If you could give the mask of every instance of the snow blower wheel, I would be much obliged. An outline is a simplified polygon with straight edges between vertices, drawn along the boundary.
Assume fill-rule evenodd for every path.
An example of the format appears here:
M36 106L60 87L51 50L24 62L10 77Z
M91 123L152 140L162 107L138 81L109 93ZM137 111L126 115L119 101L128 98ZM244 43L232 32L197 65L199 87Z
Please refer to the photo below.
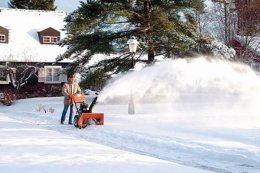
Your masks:
M78 125L79 115L75 115L74 118L74 127L78 127Z

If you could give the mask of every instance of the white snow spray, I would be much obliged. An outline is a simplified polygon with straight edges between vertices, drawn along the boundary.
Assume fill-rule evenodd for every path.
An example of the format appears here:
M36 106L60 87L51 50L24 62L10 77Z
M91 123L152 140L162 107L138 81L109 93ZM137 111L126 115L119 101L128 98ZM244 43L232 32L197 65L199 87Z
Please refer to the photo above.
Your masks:
M260 102L260 78L248 65L207 57L200 57L196 58L189 58L163 61L137 71L133 71L119 76L109 83L100 94L99 101L108 104L127 104L131 93L133 95L135 103L141 105L153 104L156 105L160 104L164 106L154 107L153 113L162 113L162 115L169 115L179 120L183 120L191 122L202 123L210 125L223 125L245 127L251 128L256 126L260 128L260 110L258 105Z

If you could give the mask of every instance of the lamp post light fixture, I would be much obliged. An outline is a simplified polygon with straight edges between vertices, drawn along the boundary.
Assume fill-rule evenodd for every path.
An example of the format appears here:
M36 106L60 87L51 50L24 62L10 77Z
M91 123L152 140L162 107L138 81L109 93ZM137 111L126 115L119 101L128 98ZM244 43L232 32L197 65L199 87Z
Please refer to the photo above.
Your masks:
M134 54L136 53L137 47L139 43L135 37L133 35L127 42L127 43L129 46L129 50L132 55L131 57L132 59L132 68L134 68Z

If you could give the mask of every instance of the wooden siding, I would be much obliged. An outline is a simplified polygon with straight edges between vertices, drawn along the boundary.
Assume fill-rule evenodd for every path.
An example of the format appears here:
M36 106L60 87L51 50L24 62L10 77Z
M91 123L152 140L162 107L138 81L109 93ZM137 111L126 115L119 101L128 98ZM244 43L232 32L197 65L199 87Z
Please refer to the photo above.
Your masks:
M236 52L236 60L242 62L249 64L254 63L256 63L260 64L260 56L254 51L256 50L251 50L250 47L247 47L243 46L239 40L234 40L236 39L232 40L231 45L235 50Z
M0 34L1 34L5 35L6 39L5 38L5 42L0 42L3 43L8 43L9 41L9 31L5 28L1 26L0 27Z
M43 30L39 32L38 31L39 40L41 44L55 44L53 43L45 43L43 42L43 38L44 36L48 36L57 37L57 41L61 40L60 39L60 32L50 27L48 28Z

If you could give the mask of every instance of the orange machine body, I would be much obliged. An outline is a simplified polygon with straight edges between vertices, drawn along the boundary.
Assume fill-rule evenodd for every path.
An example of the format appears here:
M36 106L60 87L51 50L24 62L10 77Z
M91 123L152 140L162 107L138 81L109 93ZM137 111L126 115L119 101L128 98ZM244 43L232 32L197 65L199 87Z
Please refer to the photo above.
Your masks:
M77 111L77 112L79 115L78 123L78 127L81 128L83 127L83 123L87 122L90 119L94 119L97 123L97 125L104 125L104 113L80 113L76 104L77 103L84 103L86 100L86 96L83 94L71 94L70 97L71 98L73 103L75 104Z
M78 122L78 127L81 128L83 127L83 123L86 121L87 121L91 118L96 120L98 123L98 125L104 125L104 113L82 113L82 114L79 119Z

